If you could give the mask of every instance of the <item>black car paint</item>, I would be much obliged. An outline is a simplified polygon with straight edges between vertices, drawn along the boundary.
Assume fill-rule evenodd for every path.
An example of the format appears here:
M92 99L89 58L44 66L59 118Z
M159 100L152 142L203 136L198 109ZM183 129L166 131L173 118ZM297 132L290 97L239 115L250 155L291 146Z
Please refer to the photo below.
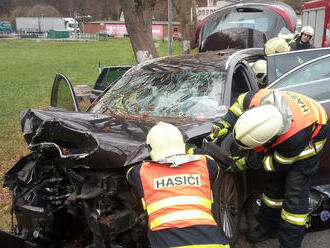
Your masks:
M203 139L208 133L213 122L221 120L221 116L214 119L202 120L183 118L173 118L149 117L144 115L136 116L115 116L100 114L60 111L54 107L52 111L31 109L21 111L21 122L24 137L29 145L32 153L23 158L6 173L4 186L9 187L14 197L13 211L17 214L18 227L14 233L19 236L24 236L26 241L46 245L55 243L60 239L74 236L78 233L87 232L93 236L93 244L97 247L108 247L109 243L124 247L143 247L146 231L145 217L138 200L125 179L125 171L131 166L148 158L148 153L144 145L145 138L149 129L160 120L173 123L178 126L183 133L186 142L201 147ZM228 71L224 101L225 105L229 106L232 101L232 81L235 70L241 68L245 71L249 90L257 90L257 84L245 58L249 57L251 63L264 56L262 49L250 49L241 51L231 50L207 53L203 55L176 56L165 58L165 64L169 63L174 68L184 63L194 63L198 66L207 66L211 63L216 63L220 69ZM238 184L237 189L240 209L251 191L259 190L262 182L259 172L248 172L238 175L222 174L221 179L230 177ZM132 73L136 70L151 63L161 63L162 59L158 59L132 68L126 73ZM326 167L321 166L319 183L327 181ZM329 158L327 154L322 157L321 164L325 165ZM218 158L223 168L229 160ZM205 56L208 63L201 63L201 56ZM136 240L133 244L128 237ZM328 142L325 149L330 149ZM60 75L58 79L66 76ZM218 198L219 193L215 192Z
M107 247L111 244L120 247L146 247L146 229L145 217L138 200L125 179L125 171L131 166L148 158L148 153L144 146L144 142L149 129L159 120L167 121L178 126L184 135L185 141L198 146L202 146L202 140L208 133L213 122L219 120L221 115L214 119L200 120L185 118L172 118L150 117L144 115L136 116L114 116L95 113L69 112L61 110L57 104L57 94L52 93L52 110L27 109L21 112L21 122L23 134L30 148L32 153L22 158L5 175L4 186L10 188L14 199L12 207L18 221L17 226L13 231L17 236L23 237L26 241L47 246L80 233L88 233L93 239L87 238L83 241L98 247ZM224 103L229 107L231 100L232 76L238 65L245 71L249 89L257 89L257 84L246 62L242 61L246 57L251 57L255 60L264 55L262 49L251 49L247 51L232 50L194 55L168 57L163 59L157 59L132 68L127 73L132 73L143 66L147 66L153 63L171 70L186 63L195 65L200 70L203 66L206 70L212 65L228 72L225 92ZM54 86L61 79L69 82L68 88L75 100L74 93L68 79L64 75L58 74L55 80ZM73 99L72 104L78 104ZM71 109L79 110L77 106Z
M140 162L148 158L149 154L144 145L147 134L151 127L161 120L174 123L180 128L185 135L185 140L189 140L195 137L196 134L205 135L210 129L212 122L205 122L189 120L184 121L179 118L172 118L171 120L159 118L146 118L142 116L129 119L121 117L113 117L102 114L71 112L52 111L33 109L29 109L21 112L21 121L23 129L23 135L32 150L37 149L43 146L48 147L52 147L57 150L62 159L77 161L71 165L82 163L90 169L110 169L124 167Z

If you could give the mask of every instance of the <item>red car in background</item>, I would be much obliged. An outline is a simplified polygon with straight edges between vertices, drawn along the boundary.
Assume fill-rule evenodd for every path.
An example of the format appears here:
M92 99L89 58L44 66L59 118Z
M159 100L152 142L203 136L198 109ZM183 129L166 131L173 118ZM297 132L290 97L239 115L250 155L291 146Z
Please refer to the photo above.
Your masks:
M200 52L211 50L220 50L230 48L236 48L240 49L247 48L258 47L262 48L266 42L268 40L278 35L282 28L285 28L294 34L295 30L297 17L293 9L288 5L282 2L266 1L259 2L247 1L226 6L213 13L201 21L196 31L196 39Z

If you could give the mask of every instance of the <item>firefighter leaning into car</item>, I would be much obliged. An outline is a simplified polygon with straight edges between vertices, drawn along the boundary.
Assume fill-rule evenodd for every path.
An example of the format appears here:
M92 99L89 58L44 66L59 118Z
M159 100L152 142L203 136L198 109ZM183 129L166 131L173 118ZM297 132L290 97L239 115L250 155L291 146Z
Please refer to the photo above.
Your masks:
M300 34L296 35L290 42L289 44L291 49L289 50L295 50L310 49L315 47L311 44L311 39L313 38L314 34L314 29L310 26L304 26L301 30Z
M288 44L285 39L277 37L274 37L266 42L264 48L265 53L267 56L272 54L285 52L290 51L290 48Z
M273 54L279 53L286 52L290 51L290 48L288 44L285 39L279 37L275 37L267 41L264 47L264 51L267 56ZM279 77L284 74L280 71L279 68L276 68L276 76ZM266 84L268 83L266 82L265 82Z
M267 84L267 64L266 60L260 59L253 63L253 64L251 67L251 68L257 79L258 84L259 88L264 88Z
M220 232L211 212L212 198L211 185L216 179L219 173L220 168L214 160L209 157L202 155L189 155L185 153L185 145L182 134L178 128L173 125L164 122L160 122L150 129L146 139L146 143L149 148L150 152L151 161L145 161L140 165L130 168L127 173L127 179L137 190L142 199L143 205L148 215L148 237L152 248L180 247L207 248L229 248L229 244Z
M258 216L258 225L247 234L248 241L255 243L265 240L277 234L282 248L295 248L300 247L303 237L309 207L308 200L311 177L317 170L320 156L327 137L328 119L326 111L319 103L308 97L297 93L267 89L256 90L240 95L235 103L231 107L222 121L211 128L210 139L221 138L227 134L229 130L233 130L233 137L237 145L247 152L247 157L233 158L233 163L227 170L232 171L241 171L247 168L258 169L262 167L265 171L265 183L261 207Z

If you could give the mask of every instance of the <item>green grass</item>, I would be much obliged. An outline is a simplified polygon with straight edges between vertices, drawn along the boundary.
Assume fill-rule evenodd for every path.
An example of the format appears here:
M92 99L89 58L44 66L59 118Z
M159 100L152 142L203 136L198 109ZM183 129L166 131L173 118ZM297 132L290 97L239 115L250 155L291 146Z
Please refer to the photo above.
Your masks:
M111 65L123 65L136 64L135 58L130 43L129 39L112 39L107 41L93 42L67 42L45 41L37 42L34 40L0 40L0 229L8 230L10 221L9 211L10 209L10 196L8 190L2 188L3 178L4 174L19 158L28 153L28 149L21 132L19 118L20 111L27 108L41 108L46 109L49 105L51 89L56 72L60 72L66 75L70 80L73 85L86 84L92 87L98 75L98 62L100 61L102 66ZM167 42L156 41L159 43L158 51L160 56L167 56ZM181 43L173 42L173 54L177 54L181 53Z

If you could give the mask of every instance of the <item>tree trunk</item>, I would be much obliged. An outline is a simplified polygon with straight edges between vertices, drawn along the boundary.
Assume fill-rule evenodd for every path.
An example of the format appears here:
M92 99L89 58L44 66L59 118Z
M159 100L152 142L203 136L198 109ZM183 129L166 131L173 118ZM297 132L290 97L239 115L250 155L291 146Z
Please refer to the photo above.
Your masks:
M192 21L191 18L191 7L196 5L195 1L193 0L176 0L174 1L173 1L178 18L181 23L182 33L183 50L183 54L189 54L191 50L192 45L194 45L195 41L195 37L194 32L197 26L194 22L194 19L196 19L195 10L195 8L193 8L193 13L194 17Z
M152 22L153 8L156 0L121 0L120 3L124 13L126 26L131 43L137 62L140 63L146 60L153 58L159 57L157 51L153 42L152 33Z

